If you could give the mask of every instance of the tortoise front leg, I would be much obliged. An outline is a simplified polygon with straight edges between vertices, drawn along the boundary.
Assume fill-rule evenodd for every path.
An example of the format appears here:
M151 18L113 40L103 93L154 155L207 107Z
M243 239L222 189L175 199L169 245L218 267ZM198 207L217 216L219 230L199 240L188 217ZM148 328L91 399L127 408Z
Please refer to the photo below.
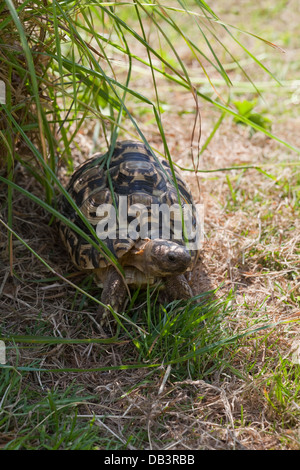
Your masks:
M116 312L120 313L124 311L125 302L126 298L127 290L121 275L118 273L114 267L109 268L109 269L105 280L101 297L101 302L106 305L110 305ZM99 306L97 313L101 324L105 323L110 314L109 310L104 307Z
M164 283L166 288L167 295L170 301L175 300L185 299L189 299L193 296L193 292L186 279L182 273L181 275L170 277L164 279Z

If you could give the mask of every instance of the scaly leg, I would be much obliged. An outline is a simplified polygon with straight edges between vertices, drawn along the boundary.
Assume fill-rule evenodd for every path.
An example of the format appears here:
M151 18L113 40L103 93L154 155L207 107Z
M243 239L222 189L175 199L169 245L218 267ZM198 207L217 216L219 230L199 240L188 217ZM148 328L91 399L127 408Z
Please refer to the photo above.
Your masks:
M184 274L176 276L170 277L164 279L164 283L166 288L166 292L168 297L170 301L175 300L185 299L189 299L194 296L191 288L188 283L184 275L182 275Z
M110 305L116 312L121 313L124 311L124 307L126 298L127 290L121 275L117 272L115 268L111 267L108 271L107 276L105 280L103 289L101 297L101 302L106 305ZM101 325L107 321L110 314L109 310L101 306L100 305L97 312Z

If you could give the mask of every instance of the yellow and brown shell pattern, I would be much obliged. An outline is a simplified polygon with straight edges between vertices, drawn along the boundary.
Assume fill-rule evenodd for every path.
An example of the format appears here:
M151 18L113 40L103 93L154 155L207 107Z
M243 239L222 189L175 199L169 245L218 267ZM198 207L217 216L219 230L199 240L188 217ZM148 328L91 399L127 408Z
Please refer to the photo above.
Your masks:
M120 196L126 196L128 206L140 203L147 207L150 221L151 204L166 204L170 205L178 203L177 191L173 182L172 172L168 162L159 158L155 159L150 151L144 144L133 141L121 141L116 143L109 165L107 165L107 154L96 154L76 169L66 189L84 216L95 229L99 221L97 214L97 207L102 204L114 204L118 207ZM81 270L91 270L107 267L110 263L99 246L98 250L70 228L59 221L59 229L61 237L69 253L74 264ZM130 251L138 241L130 238L119 238L118 229L116 238L103 240L107 247L122 265L122 257ZM86 226L77 213L62 195L59 199L58 209L65 216L97 242L97 237L91 234ZM189 204L193 209L193 226L196 222L195 209L192 197L184 182L176 171L175 173L181 200L181 204ZM172 218L170 224L170 240L174 240L174 228ZM191 253L194 262L198 256L197 250ZM185 244L184 239L175 241L181 245ZM132 218L128 215L128 224Z

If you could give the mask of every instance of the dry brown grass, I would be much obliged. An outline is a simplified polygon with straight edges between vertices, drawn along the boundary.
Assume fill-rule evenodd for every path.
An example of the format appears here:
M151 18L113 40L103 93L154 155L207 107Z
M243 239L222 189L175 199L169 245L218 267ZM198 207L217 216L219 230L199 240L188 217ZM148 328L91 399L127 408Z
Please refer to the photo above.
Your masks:
M84 385L84 390L97 395L97 400L82 407L82 419L96 415L96 423L111 437L125 443L129 423L133 423L133 433L138 434L138 429L143 429L149 449L245 449L298 448L298 422L289 424L289 418L283 424L263 394L267 380L278 365L277 354L289 355L293 341L299 336L299 324L288 328L281 327L267 335L242 342L230 363L245 379L221 370L207 383L203 380L174 381L171 374L161 394L157 394L164 376L164 371L147 379L150 371L142 370L84 373L63 373L35 374L27 378L33 386L43 391L59 385L63 389L73 381ZM296 297L299 287L299 278L290 279L289 273L299 270L297 247L300 235L299 220L295 219L288 195L282 196L282 190L274 188L274 182L249 169L242 178L243 190L247 196L241 208L238 202L234 210L225 211L226 201L230 199L230 193L223 172L214 181L209 177L201 178L202 197L205 203L207 239L205 243L202 262L205 267L194 276L194 282L201 291L225 282L220 294L235 288L232 324L233 333L244 328L251 319L268 314L272 320L296 320L300 316L299 305L291 300L288 294L293 291ZM1 320L8 330L23 335L36 324L36 333L46 331L49 335L73 338L96 337L91 315L95 309L89 303L79 314L77 310L81 297L74 301L74 290L58 281L34 283L49 276L47 269L16 240L13 246L15 278L9 277L6 236L2 231L0 241L2 249L0 263L1 271L0 302ZM88 368L120 365L137 360L137 354L126 340L119 345L74 345L42 346L26 349L21 348L20 364L29 364L37 357L43 357L41 365L51 368ZM75 281L81 280L70 265L69 258L62 248L54 227L49 225L49 216L32 203L16 195L14 205L14 229L59 273L73 272ZM229 122L218 133L210 147L211 167L215 168L221 159L223 167L250 161L262 152L274 152L272 141L257 138L255 143L247 141L247 131ZM29 190L39 194L35 181L20 170L17 179ZM241 152L232 151L227 159L224 143L234 132L234 145ZM255 192L261 192L267 204L252 203ZM265 255L275 253L270 259L270 266L262 266ZM272 220L261 218L269 210L275 214ZM287 167L281 177L292 177L292 170ZM276 215L283 201L286 209L283 214ZM259 376L259 371L265 369L267 374L253 380L252 375ZM251 373L246 372L252 360L255 366ZM264 302L265 311L255 309ZM276 285L280 285L285 294L280 294ZM295 226L294 232L288 231L292 222ZM197 193L193 176L190 183ZM241 406L243 410L243 422L241 422ZM266 365L273 360L271 368ZM184 139L179 142L183 148ZM247 256L252 249L253 256Z
M202 377L180 381L163 367L154 374L147 369L77 373L73 372L29 373L22 381L42 393L54 387L64 390L74 381L82 386L83 394L91 393L97 397L80 408L80 419L94 418L106 438L124 445L130 432L134 438L127 448L168 449L299 449L299 401L281 408L272 394L276 383L271 378L280 372L281 358L290 358L292 345L299 336L300 293L299 252L300 233L299 212L299 170L288 161L295 161L297 157L266 137L256 134L250 139L248 128L238 126L227 117L202 157L199 168L208 170L239 165L260 165L276 179L270 179L253 169L248 169L241 175L241 171L203 173L198 176L201 189L200 195L195 175L186 175L196 200L204 203L206 236L200 268L195 272L193 281L199 292L224 284L217 295L226 294L234 288L233 315L227 319L228 327L234 334L266 315L272 321L289 320L293 322L239 341L234 350L228 349L225 355L230 362L230 368L223 366L206 381ZM49 271L17 240L13 240L13 267L15 275L11 278L6 233L0 229L0 301L1 323L6 330L21 335L34 330L36 334L77 339L97 337L99 333L92 320L96 307L90 301L81 306L82 298L69 286L51 278ZM31 364L37 357L42 359L40 367L46 366L51 369L109 367L135 362L139 354L126 339L115 345L38 345L11 351L11 359L21 365ZM80 282L84 277L75 271L61 244L54 226L49 224L50 216L39 207L15 192L13 208L13 228L59 274L71 273L71 279ZM181 110L194 110L193 99L168 87L163 99L170 104L170 110L163 117L167 139L174 159L180 166L190 166L191 114L180 114ZM274 123L273 132L300 149L300 119L287 118ZM85 128L76 139L82 153L74 146L74 160L79 162L88 155L93 146L91 128ZM41 197L43 193L37 182L19 167L16 171L16 182ZM201 103L202 143L208 135L213 121L217 115L209 106ZM162 150L159 133L153 125L145 124L142 128L153 147ZM234 202L226 178L227 174L234 186L240 177ZM5 207L5 189L2 185L0 193L0 207ZM93 286L89 292L99 295ZM5 219L6 214L3 208L0 216Z

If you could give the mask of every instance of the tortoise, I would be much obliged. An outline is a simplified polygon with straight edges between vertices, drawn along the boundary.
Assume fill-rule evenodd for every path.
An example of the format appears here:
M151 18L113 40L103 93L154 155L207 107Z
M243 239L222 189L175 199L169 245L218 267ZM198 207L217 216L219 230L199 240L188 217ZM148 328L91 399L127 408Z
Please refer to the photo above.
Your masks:
M105 154L97 153L77 168L70 180L66 189L84 216L95 229L97 236L92 234L65 196L60 196L58 208L61 213L85 232L99 245L99 250L61 221L58 221L60 235L71 257L73 264L80 270L94 271L96 283L102 288L101 302L112 307L118 313L123 313L130 288L161 284L165 289L168 301L193 298L193 293L185 275L192 269L198 259L199 249L189 250L183 236L175 238L176 218L172 212L169 224L171 230L164 235L162 215L156 222L156 229L142 237L141 227L149 229L153 205L160 207L178 207L178 192L179 190L181 208L186 203L192 208L192 228L196 229L196 213L192 195L176 170L177 190L174 184L171 167L167 161L154 155L145 144L134 141L119 141L115 145L108 165L109 151ZM128 228L132 222L137 230L129 234L120 224L121 201L124 209L124 200L127 208L143 208L144 224L140 219L134 218L129 210L127 214ZM119 217L112 236L99 235L98 226L108 226L113 219L110 214L118 214ZM99 242L99 237L123 269L123 274L105 253ZM100 307L98 313L103 320L109 311L104 307ZM99 208L113 208L111 212L99 213Z

